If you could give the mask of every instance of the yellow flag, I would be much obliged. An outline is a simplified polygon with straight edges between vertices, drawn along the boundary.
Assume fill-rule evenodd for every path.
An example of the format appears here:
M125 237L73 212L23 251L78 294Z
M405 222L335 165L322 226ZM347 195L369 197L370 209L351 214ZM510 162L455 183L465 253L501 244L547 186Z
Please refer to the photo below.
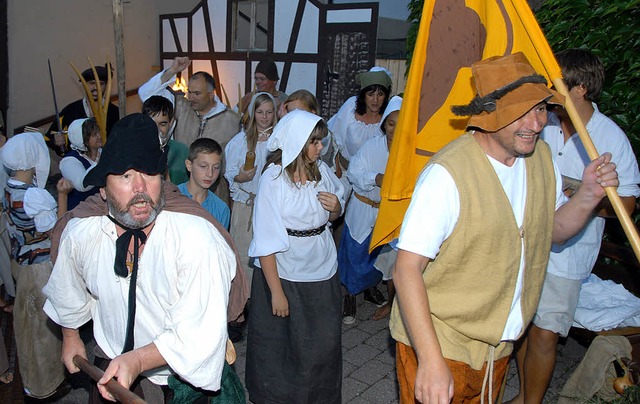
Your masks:
M471 65L476 62L494 56L502 56L522 51L537 72L545 76L549 82L561 76L561 71L545 38L526 0L425 0L417 38L400 113L381 190L382 198L378 218L372 235L371 248L387 243L398 236L401 223L411 198L417 177L431 156L449 142L464 133L468 118L456 117L450 110L451 105L465 105L477 94L472 82Z

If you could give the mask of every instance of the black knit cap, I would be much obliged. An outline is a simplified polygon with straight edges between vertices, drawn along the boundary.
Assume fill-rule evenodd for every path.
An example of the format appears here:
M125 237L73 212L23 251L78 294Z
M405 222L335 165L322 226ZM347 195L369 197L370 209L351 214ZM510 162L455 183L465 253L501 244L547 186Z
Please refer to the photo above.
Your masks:
M115 123L103 149L98 164L88 172L83 181L85 187L92 186L105 187L107 174L122 174L131 169L151 175L162 174L167 170L167 155L160 147L157 124L149 117L141 113L134 113L123 118Z
M265 75L269 80L275 81L279 81L279 76L276 64L272 59L266 59L259 62L255 69L255 73L261 73Z

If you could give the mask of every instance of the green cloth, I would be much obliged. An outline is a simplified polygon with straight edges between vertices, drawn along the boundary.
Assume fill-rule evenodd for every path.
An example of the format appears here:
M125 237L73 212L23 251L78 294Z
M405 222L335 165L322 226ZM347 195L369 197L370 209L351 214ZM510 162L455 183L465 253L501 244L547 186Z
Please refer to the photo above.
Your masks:
M170 139L166 147L168 147L168 167L170 179L173 184L177 185L189 181L189 175L184 161L188 158L189 152L189 147L183 143Z
M246 404L245 392L242 384L234 369L225 361L223 369L221 384L221 389L210 396L211 392L206 392L208 397L208 403L213 404ZM205 391L198 389L174 376L168 377L168 386L173 390L174 396L169 404L190 404L205 396Z

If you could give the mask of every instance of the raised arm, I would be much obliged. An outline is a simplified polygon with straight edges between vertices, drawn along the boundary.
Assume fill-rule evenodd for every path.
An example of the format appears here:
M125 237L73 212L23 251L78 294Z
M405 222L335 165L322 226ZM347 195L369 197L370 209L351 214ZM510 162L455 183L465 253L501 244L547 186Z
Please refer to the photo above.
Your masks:
M176 57L170 67L162 72L155 75L151 78L138 89L138 95L143 102L153 95L161 95L173 100L171 93L165 89L171 80L177 73L182 71L188 67L190 63L189 57Z

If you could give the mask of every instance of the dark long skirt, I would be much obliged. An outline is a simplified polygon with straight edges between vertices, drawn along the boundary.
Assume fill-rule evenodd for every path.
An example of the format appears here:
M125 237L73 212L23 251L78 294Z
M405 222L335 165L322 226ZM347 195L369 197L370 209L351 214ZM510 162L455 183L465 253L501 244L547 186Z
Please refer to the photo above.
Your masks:
M248 321L248 333L246 363L246 384L250 401L258 404L269 403L341 403L342 365L341 334L341 305L340 286L337 274L327 281L315 282L292 282L280 279L289 303L289 316L283 318L272 315L271 293L261 268L255 268L253 276L250 307Z

